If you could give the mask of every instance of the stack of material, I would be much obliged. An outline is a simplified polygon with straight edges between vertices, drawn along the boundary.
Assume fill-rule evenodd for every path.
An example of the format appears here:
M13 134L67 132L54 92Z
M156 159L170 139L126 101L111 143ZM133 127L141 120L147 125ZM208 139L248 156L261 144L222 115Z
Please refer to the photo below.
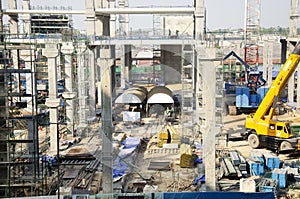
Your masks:
M287 170L283 169L281 169L275 168L272 172L272 178L273 180L277 180L278 182L279 188L285 188L287 183Z
M251 176L263 176L264 174L264 159L261 157L253 157L250 159L248 159L248 162L250 166L250 170Z
M179 144L181 143L181 139L180 137L172 126L168 125L165 127L159 132L158 137L158 141L157 143L158 147L162 148L164 144L169 143L175 144Z
M177 134L177 133L173 127L169 125L167 127L167 132L170 134L171 138L171 143L178 144L182 143L181 142L181 139L179 134Z
M258 186L259 188L259 192L274 192L275 198L277 195L278 189L278 185L276 180L265 178L264 178L259 182Z
M158 138L158 144L157 142L158 147L162 148L164 146L162 145L168 143L168 139L169 137L167 132L162 130L163 131L160 131L158 136L159 140Z
M186 144L181 144L180 147L180 167L183 168L192 168L194 163L194 161L191 148L190 145Z
M272 170L276 168L279 168L280 166L280 161L279 157L274 154L270 152L266 153L263 153L263 154L265 161L266 167L268 170Z
M280 166L280 160L278 156L273 153L269 151L265 151L257 150L253 149L255 150L251 150L250 155L252 157L262 157L264 160L265 167L269 170L273 170L273 169L281 167Z
M222 173L220 177L224 177L222 176L229 177L235 177L237 176L237 172L232 162L233 161L230 161L229 157L222 157L224 158L220 158L220 162L221 168L220 168Z

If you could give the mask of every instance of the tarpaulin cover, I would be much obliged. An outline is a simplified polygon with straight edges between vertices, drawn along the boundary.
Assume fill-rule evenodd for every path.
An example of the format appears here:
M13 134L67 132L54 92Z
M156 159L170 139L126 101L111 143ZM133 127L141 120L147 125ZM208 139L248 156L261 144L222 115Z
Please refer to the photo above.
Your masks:
M169 193L164 193L164 199L216 199L214 198L218 199L222 198L223 199L274 199L274 194L273 192L269 192L261 193L263 192L253 193L233 192L191 192L175 193L167 192Z
M40 161L44 162L48 162L50 160L52 163L53 164L57 162L57 161L56 157L47 155L44 155L40 157Z
M197 185L199 182L204 183L205 181L205 175L200 175L202 176L199 176L194 179L194 183L192 184Z
M128 169L128 165L123 161L121 160L127 157L135 151L140 143L140 139L139 138L129 137L122 142L122 146L120 149L120 151L117 158L115 160L113 164L113 176L114 180L121 177L125 175Z

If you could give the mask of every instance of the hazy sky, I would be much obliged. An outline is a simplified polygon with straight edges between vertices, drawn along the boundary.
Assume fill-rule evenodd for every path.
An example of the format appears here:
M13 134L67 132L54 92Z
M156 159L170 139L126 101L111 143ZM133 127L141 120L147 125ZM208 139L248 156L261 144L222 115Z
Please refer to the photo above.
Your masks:
M206 0L205 5L207 13L207 29L209 30L229 28L244 28L245 6L245 0ZM290 0L261 0L261 27L275 27L279 26L284 27L289 27ZM129 6L131 7L152 5L159 6L183 6L192 5L193 0L129 0ZM73 10L84 10L85 6L85 0L31 0L32 5L63 6L72 6ZM152 28L152 15L130 15L130 25L133 29L144 28ZM85 29L85 22L83 16L77 16L73 15L74 27L81 29ZM3 7L7 8L7 0L2 0ZM18 3L18 7L20 7L22 3ZM21 0L17 1L21 2Z

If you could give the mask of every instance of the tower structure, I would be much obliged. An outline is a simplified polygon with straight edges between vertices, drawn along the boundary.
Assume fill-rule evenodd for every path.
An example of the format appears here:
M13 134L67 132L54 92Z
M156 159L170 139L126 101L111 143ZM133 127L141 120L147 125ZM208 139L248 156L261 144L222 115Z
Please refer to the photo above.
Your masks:
M252 66L257 66L258 62L258 41L260 33L260 12L261 4L260 0L245 0L245 41L244 56L245 64L247 64L251 67Z

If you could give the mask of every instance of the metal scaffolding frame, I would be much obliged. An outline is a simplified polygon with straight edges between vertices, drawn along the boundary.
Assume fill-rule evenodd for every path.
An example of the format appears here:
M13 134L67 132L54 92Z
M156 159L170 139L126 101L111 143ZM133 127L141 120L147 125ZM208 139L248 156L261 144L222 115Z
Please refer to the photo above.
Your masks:
M0 129L0 140L1 148L5 147L5 151L1 151L0 168L3 171L0 177L0 195L7 197L15 197L27 195L35 196L45 194L44 187L46 183L44 166L39 162L39 149L38 120L36 86L36 67L35 63L36 59L36 44L34 39L30 39L27 43L12 42L11 38L15 38L16 35L3 35L4 40L1 42L0 47L2 54L0 74L1 80L0 85L1 93L0 98L2 111L0 115L1 128ZM12 50L17 51L17 63L12 63ZM24 78L31 82L26 84ZM24 51L27 57L24 57ZM27 92L25 90L27 85Z

